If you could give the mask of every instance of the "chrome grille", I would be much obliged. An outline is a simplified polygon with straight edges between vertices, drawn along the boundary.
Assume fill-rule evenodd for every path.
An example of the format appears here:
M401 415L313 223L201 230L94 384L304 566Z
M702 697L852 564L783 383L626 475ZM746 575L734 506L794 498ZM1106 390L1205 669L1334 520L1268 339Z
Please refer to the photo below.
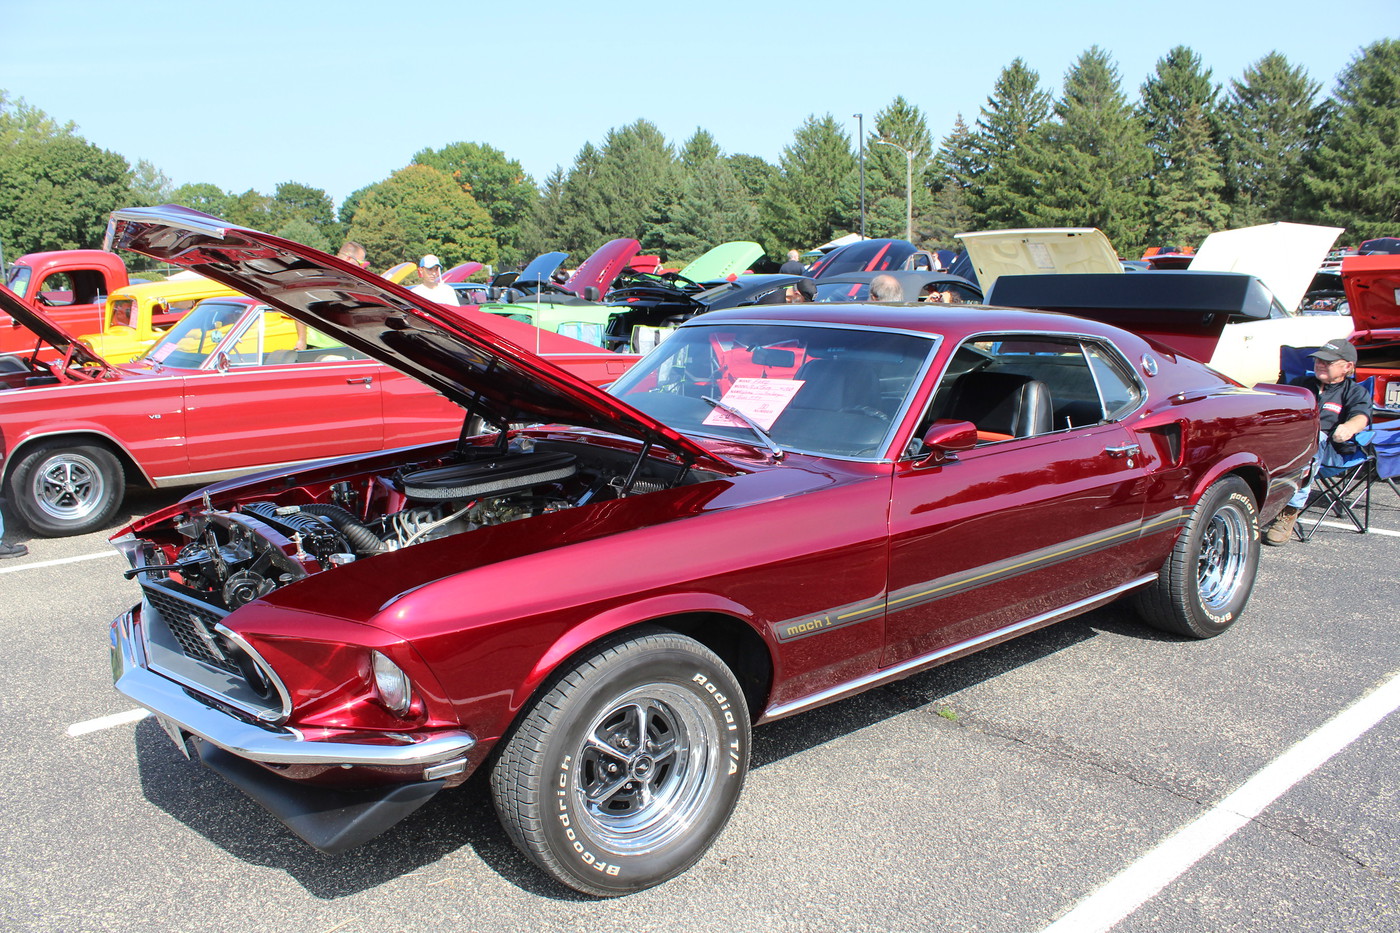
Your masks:
M182 599L169 591L156 585L145 585L142 589L148 606L156 612L186 656L196 659L231 674L241 674L238 665L226 657L221 657L211 645L216 637L214 626L222 620L223 614L207 605Z

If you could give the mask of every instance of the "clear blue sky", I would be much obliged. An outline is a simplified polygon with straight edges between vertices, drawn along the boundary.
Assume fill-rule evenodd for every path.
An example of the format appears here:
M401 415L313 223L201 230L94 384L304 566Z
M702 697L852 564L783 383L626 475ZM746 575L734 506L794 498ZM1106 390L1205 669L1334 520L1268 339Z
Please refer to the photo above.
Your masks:
M1162 56L1179 43L1193 48L1222 84L1271 51L1280 51L1331 92L1337 75L1366 43L1400 34L1400 0L1374 0L1337 7L1315 2L1190 3L1022 2L940 4L815 0L787 5L719 0L703 3L394 3L244 0L230 3L0 0L0 88L63 121L73 121L86 139L128 158L150 160L176 183L208 182L235 193L252 188L270 194L280 182L295 181L324 189L336 200L403 167L418 150L458 141L487 142L519 161L538 183L557 165L569 166L581 146L639 118L650 119L677 145L704 126L727 153L747 152L775 162L807 115L831 112L855 136L857 111L870 118L900 93L923 110L936 140L947 134L959 112L972 124L1002 68L1020 55L1057 95L1065 70L1094 43L1112 54L1131 99Z

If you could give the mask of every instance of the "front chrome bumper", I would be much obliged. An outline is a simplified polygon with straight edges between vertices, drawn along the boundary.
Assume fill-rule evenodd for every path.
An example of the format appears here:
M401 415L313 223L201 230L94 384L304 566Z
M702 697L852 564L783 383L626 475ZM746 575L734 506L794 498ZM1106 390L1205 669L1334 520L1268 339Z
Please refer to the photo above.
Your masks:
M401 744L390 745L343 741L309 740L292 727L252 724L203 702L184 687L146 668L136 609L130 610L115 619L110 628L111 658L115 689L157 716L167 728L193 735L242 759L269 764L373 766L423 768L425 780L460 774L466 767L466 756L476 743L470 734L460 731L440 731L426 737L400 736Z

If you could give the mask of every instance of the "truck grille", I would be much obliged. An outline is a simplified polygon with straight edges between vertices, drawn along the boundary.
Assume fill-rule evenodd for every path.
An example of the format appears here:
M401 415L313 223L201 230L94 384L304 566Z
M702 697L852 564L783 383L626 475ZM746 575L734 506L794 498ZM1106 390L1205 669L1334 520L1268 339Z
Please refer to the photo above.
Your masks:
M218 645L215 625L222 620L223 614L207 605L182 599L167 590L156 585L145 585L142 590L147 603L158 615L171 635L179 644L185 655L234 675L241 674L238 665L228 658Z

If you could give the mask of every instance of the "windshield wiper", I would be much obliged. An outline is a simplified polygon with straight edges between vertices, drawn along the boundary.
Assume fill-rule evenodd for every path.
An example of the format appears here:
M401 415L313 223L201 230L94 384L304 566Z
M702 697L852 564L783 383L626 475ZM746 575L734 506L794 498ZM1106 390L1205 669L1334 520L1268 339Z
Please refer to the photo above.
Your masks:
M713 407L721 410L739 419L755 433L769 450L775 461L780 461L785 456L785 452L753 419L738 409L712 397L702 396L702 400Z

